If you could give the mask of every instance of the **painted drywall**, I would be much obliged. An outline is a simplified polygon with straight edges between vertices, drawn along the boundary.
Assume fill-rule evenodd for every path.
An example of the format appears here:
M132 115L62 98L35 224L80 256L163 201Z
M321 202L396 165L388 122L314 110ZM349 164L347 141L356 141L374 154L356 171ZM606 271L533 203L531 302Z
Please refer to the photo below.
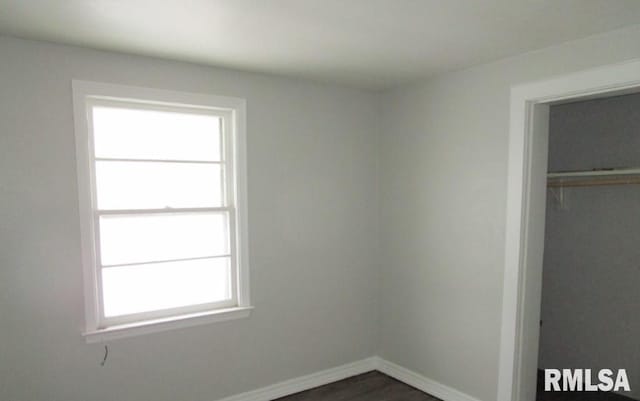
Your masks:
M384 101L381 146L381 262L381 327L379 349L382 357L484 401L496 400L502 304L510 86L514 84L531 81L640 57L640 25L627 28L449 74L387 92Z
M0 37L0 399L15 401L176 401L209 401L375 355L377 275L377 186L376 97L371 93L302 81L210 68L190 64ZM248 110L248 174L251 277L253 314L245 319L113 341L105 367L101 367L103 345L87 345L80 334L83 327L83 304L71 84L72 78L184 91L202 92L246 98Z
M547 198L542 298L539 368L627 368L632 391L629 395L640 399L640 349L637 342L640 337L640 316L637 309L640 304L640 249L637 242L640 237L640 219L637 215L637 209L640 204L640 187L636 186L565 188L560 199L560 189L549 191ZM640 162L640 95L636 94L551 106L550 122L549 171L586 170L597 168L638 166Z

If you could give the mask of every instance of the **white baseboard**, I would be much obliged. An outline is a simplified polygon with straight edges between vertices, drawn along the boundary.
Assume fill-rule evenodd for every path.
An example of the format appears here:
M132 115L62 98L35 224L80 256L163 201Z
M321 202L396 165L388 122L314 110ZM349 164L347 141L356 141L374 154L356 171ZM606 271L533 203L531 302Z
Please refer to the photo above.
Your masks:
M221 399L218 401L270 401L282 397L327 384L371 371L376 370L377 362L377 357L372 357L348 364L329 369L277 383L263 388L247 392Z
M405 368L376 356L333 368L288 380L247 392L224 398L217 401L271 401L282 397L300 392L371 371L376 370L424 392L446 401L480 401L469 395L432 380Z
M445 401L481 401L467 394L430 379L410 370L396 364L377 357L376 360L376 369L381 372L433 396L441 399Z

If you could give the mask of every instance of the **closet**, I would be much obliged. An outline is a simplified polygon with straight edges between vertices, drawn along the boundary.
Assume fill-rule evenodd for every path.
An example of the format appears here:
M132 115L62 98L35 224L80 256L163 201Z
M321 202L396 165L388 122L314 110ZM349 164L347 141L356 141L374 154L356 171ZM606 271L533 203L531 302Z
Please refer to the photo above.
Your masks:
M621 395L640 400L640 93L555 105L551 106L550 115L546 218L539 354L539 369L551 368L590 369L626 369L632 390ZM574 393L577 399L609 400L618 399L615 395L603 393ZM574 399L541 392L539 382L537 400Z

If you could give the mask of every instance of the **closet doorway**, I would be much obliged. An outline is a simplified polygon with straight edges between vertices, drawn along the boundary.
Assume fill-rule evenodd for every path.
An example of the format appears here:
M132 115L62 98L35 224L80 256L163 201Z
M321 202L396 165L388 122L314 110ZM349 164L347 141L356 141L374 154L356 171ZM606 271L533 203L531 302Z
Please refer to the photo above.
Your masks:
M640 93L550 105L549 117L548 166L538 370L537 401L583 400L628 401L640 399L640 244ZM573 369L572 374L581 376L585 390L587 380L594 385L599 384L598 373L601 369L612 369L611 379L615 380L619 369L625 369L624 374L630 383L630 392L621 385L618 394L610 392L570 392L545 391L545 369ZM565 390L564 377L555 372L547 372L548 377L557 376L557 385L547 384L550 390ZM610 385L606 382L601 386L605 391ZM583 369L582 375L575 369Z
M498 401L536 401L537 388L543 270L543 262L545 235L545 214L547 203L547 182L549 147L549 128L551 109L585 101L595 101L640 93L640 60L575 73L547 80L518 85L511 88L510 129L507 192L507 204L502 324L501 330L498 393ZM560 207L567 207L575 196L570 192L573 188L565 188L563 193L557 188L551 197L560 197ZM593 393L559 393L567 399L588 400ZM636 371L629 373L631 386L640 379ZM640 156L635 164L627 166L602 166L601 168L617 167L640 167ZM619 179L601 171L602 179ZM631 179L631 175L625 172L620 179ZM640 192L640 185L634 186L630 184L624 188L634 187ZM621 369L620 366L602 367L597 368ZM629 210L628 217L634 216L635 210ZM599 166L589 166L584 169L600 168Z

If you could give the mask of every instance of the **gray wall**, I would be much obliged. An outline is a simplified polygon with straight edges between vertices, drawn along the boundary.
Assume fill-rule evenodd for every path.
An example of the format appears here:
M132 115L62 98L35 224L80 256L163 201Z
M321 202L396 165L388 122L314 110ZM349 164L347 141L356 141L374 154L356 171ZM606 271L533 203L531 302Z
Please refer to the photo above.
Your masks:
M640 57L640 26L629 28L565 44L434 78L420 84L409 85L389 92L385 99L384 134L381 140L381 241L383 253L380 350L381 356L430 378L486 401L496 400L502 300L510 85L547 78L551 76Z
M301 81L215 69L182 63L0 37L0 399L10 401L208 401L371 356L375 351L378 258L374 255L377 237L377 186L376 98L370 93ZM236 96L248 99L248 175L252 301L257 309L246 319L114 341L105 367L98 366L104 353L101 345L87 345L80 334L83 326L82 270L80 264L79 226L71 98L71 78Z
M564 189L564 204L560 203L552 193L548 193L543 278L542 317L539 358L539 368L627 368L634 397L640 398L640 314L638 310L640 306L640 186L617 186L570 188ZM552 106L550 120L549 171L588 170L594 168L640 166L640 94Z

